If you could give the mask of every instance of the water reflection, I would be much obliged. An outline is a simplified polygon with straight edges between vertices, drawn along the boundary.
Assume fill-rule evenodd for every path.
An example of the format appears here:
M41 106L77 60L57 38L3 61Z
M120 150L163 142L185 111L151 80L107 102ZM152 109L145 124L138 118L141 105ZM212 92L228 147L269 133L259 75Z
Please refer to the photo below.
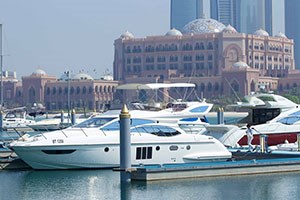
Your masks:
M39 199L88 199L92 200L97 199L121 199L125 200L130 199L199 199L219 200L224 199L287 199L300 199L300 194L296 191L300 191L300 173L294 173L248 176L224 177L213 178L191 179L166 181L144 182L137 182L127 185L121 185L119 173L108 170L59 170L55 171L4 171L0 172L0 200L13 199L22 199L26 200Z

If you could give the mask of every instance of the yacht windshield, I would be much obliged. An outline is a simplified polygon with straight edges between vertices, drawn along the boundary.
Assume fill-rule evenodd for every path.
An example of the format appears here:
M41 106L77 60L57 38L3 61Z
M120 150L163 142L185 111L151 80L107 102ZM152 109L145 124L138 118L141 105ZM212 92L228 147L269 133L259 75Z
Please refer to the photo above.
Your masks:
M95 118L91 118L85 121L74 126L74 127L81 128L96 127L94 128L102 126L107 123L117 118L109 118L97 117L93 117Z
M152 123L156 123L152 120L144 119L137 119L133 118L132 120L131 118L130 126L133 127L139 125ZM120 125L119 121L114 121L116 122L113 122L101 128L101 130L105 131L118 130L120 129Z
M291 117L286 117L279 120L277 121L283 124L285 124L290 125L295 123L299 121L300 121L300 116L289 116Z
M159 125L152 125L150 126L144 126L131 129L131 132L136 132L141 134L142 133L152 134L157 136L168 137L178 135L181 133L175 129L172 128L167 126Z

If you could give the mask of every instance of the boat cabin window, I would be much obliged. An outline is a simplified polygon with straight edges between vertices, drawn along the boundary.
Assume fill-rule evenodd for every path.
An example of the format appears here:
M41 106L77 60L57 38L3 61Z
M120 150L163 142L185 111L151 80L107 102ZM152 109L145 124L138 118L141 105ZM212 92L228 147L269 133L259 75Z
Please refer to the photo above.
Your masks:
M289 116L291 117L286 117L279 120L276 122L279 122L283 124L291 125L299 121L300 121L300 116Z
M289 116L300 116L300 111L296 111L296 112L289 114Z
M144 126L131 129L132 134L134 132L136 132L142 134L144 133L151 134L162 137L168 137L177 135L181 134L180 132L175 129L172 128L167 126L159 125L154 125L150 126Z
M91 118L74 126L74 127L79 128L85 128L96 127L94 128L102 126L107 123L117 118L109 118L97 117L93 117L95 118Z
M168 103L166 107L166 108L170 108L173 110L171 111L178 112L176 111L181 111L187 108L187 105L184 103Z
M265 109L259 108L261 109L253 109L252 118L252 123L253 125L265 123L270 120L276 117L280 114L280 110L279 108L269 109Z
M137 126L138 125L147 124L154 123L154 121L153 120L143 119L136 119L134 118L133 120L132 118L130 123L131 127ZM120 128L120 126L119 121L115 121L115 122L108 124L105 126L101 128L101 130L106 131L115 130L119 130Z
M190 113L191 112L193 113L196 112L202 112L200 113L205 112L206 112L209 107L210 106L205 105L207 106L202 106L191 109Z

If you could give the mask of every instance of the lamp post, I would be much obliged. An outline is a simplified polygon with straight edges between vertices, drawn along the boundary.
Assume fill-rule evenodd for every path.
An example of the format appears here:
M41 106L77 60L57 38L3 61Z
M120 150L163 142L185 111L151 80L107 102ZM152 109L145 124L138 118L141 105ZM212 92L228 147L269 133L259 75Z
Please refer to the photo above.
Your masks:
M67 117L68 121L68 125L69 124L70 116L70 71L65 71L64 73L67 77L67 86L68 84L67 88L68 86L67 101L68 106L67 104L68 115L68 119Z

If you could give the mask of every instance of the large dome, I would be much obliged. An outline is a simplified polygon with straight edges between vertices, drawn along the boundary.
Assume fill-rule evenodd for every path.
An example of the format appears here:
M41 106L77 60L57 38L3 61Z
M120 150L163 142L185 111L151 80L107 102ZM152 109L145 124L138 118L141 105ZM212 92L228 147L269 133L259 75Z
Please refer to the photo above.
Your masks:
M221 32L225 27L225 25L213 19L207 18L200 18L202 19L197 19L190 22L184 26L182 32L185 33L203 34L206 33L214 33Z

